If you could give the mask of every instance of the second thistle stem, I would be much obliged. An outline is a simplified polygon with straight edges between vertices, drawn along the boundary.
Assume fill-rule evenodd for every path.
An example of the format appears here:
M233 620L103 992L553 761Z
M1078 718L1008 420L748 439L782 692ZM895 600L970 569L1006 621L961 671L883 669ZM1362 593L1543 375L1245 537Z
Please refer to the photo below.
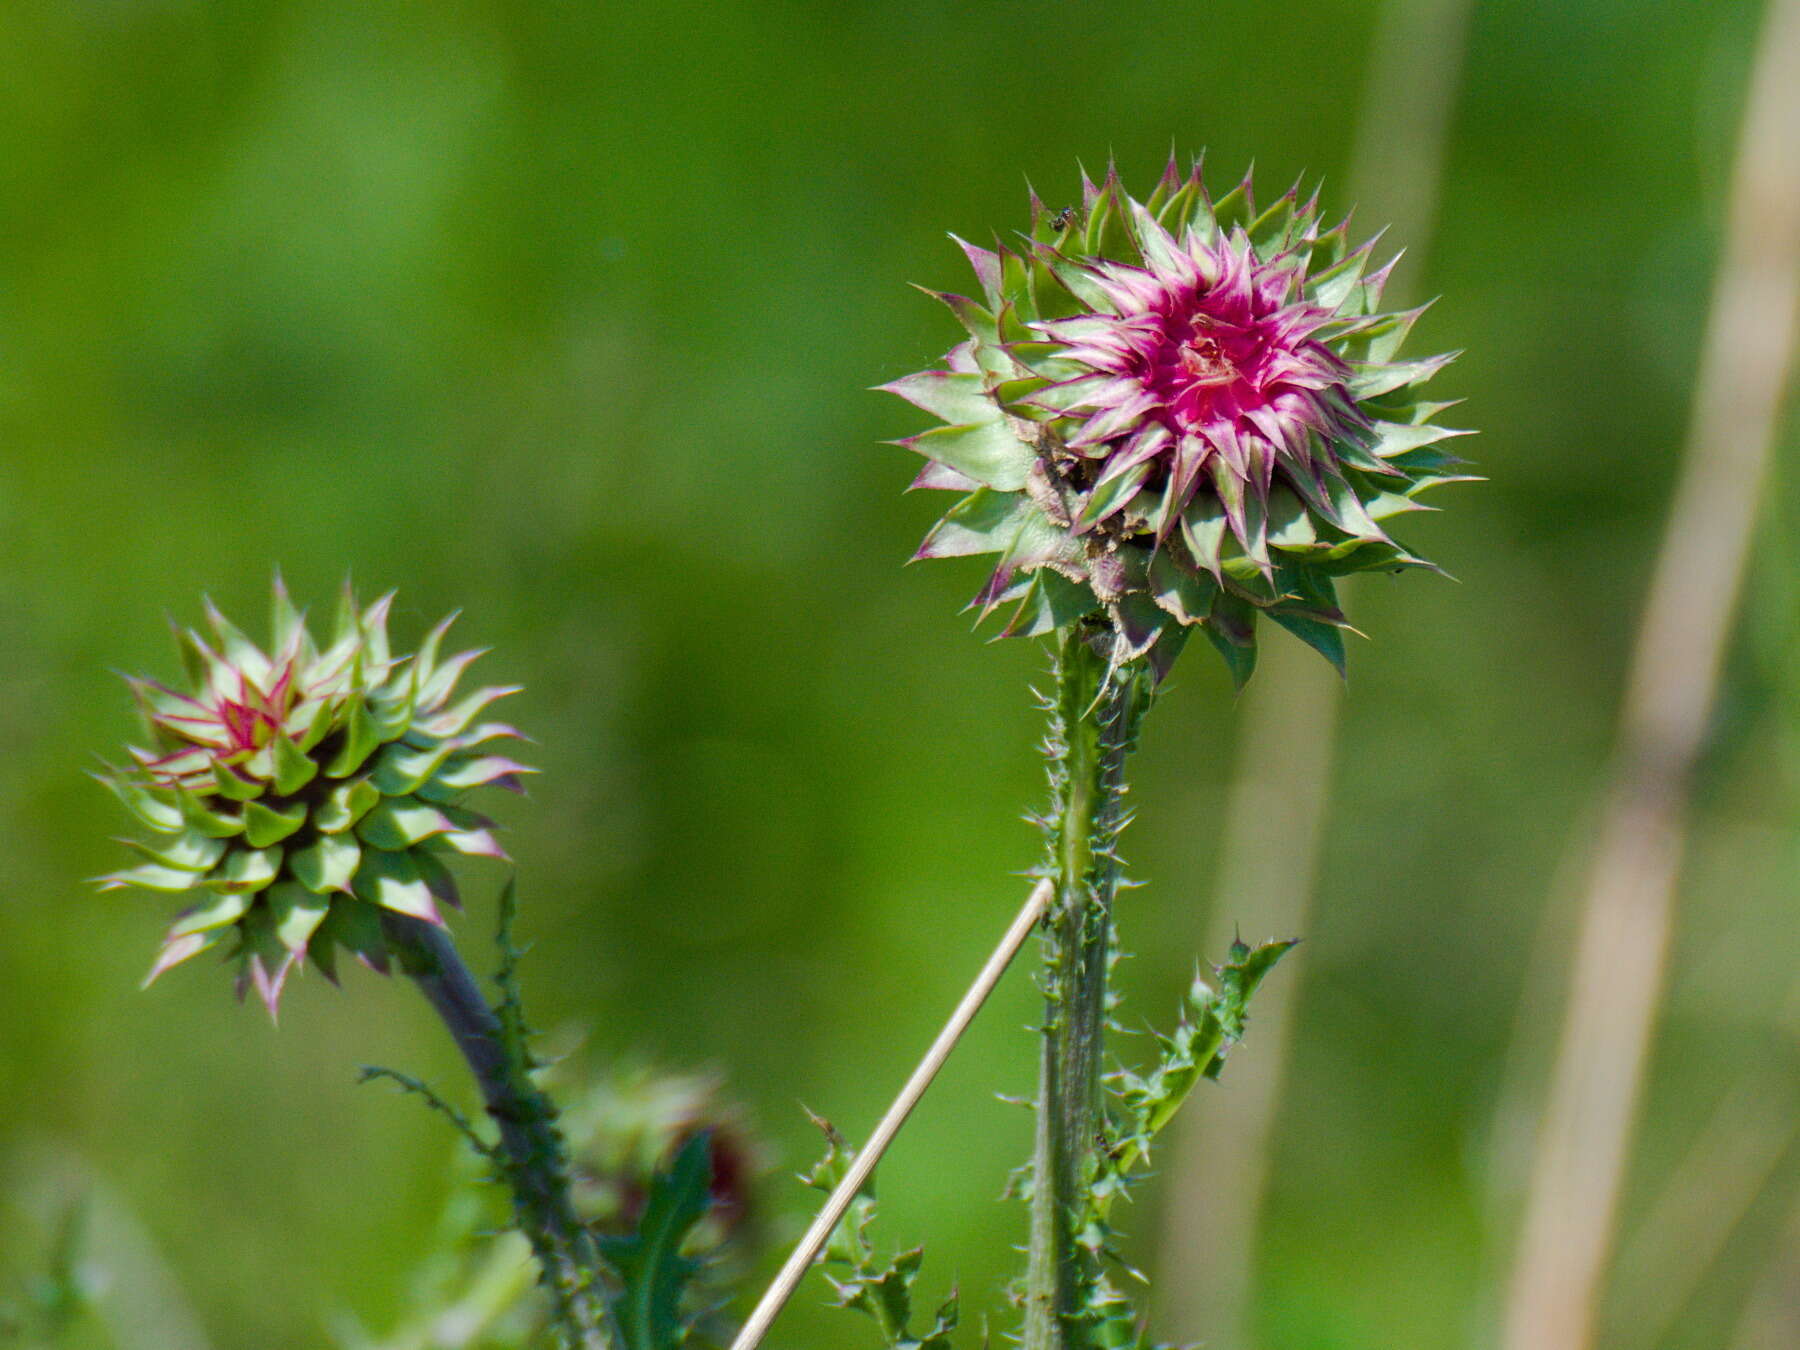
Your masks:
M573 1350L618 1350L599 1277L599 1258L591 1235L576 1215L570 1197L566 1148L557 1123L557 1107L530 1077L529 1066L511 1046L501 1019L487 1001L448 933L438 926L402 915L384 914L384 930L403 967L442 1019L477 1080L488 1115L494 1120L500 1140L494 1155L512 1192L519 1225L530 1242Z
M1098 1253L1084 1243L1083 1221L1103 1119L1100 1093L1111 947L1111 908L1121 877L1115 842L1124 825L1125 761L1151 693L1150 675L1133 665L1113 669L1103 648L1112 635L1080 624L1067 633L1058 652L1048 750L1053 804L1046 821L1055 896L1045 924L1043 985L1046 999L1034 1144L1024 1334L1025 1350L1066 1350L1079 1344L1085 1298L1098 1273Z

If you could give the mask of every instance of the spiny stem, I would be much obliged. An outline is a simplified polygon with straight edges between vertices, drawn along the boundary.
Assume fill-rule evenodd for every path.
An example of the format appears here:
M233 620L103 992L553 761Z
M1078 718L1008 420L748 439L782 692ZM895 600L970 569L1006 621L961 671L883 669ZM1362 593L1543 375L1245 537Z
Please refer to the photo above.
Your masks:
M1045 928L1043 981L1046 1000L1033 1161L1024 1336L1025 1350L1064 1350L1078 1342L1078 1321L1085 1293L1098 1273L1097 1257L1082 1245L1076 1227L1094 1171L1093 1156L1103 1121L1100 1092L1111 940L1111 906L1121 878L1115 841L1126 823L1124 763L1151 695L1150 675L1134 666L1112 668L1104 650L1111 633L1077 626L1064 638L1058 656L1048 740L1053 808L1046 819L1051 869L1057 892Z
M444 1099L424 1081L390 1068L370 1065L362 1067L356 1080L359 1084L380 1080L390 1081L406 1093L420 1097L428 1107L445 1117L478 1155L496 1164L502 1160L496 1147L481 1137L463 1113Z
M573 1350L616 1350L620 1342L612 1327L599 1277L600 1259L590 1233L577 1218L570 1197L566 1148L557 1123L557 1107L530 1077L528 1063L515 1047L448 934L442 927L390 912L382 916L387 938L405 970L443 1020L474 1075L500 1138L498 1153L521 1229L529 1240Z

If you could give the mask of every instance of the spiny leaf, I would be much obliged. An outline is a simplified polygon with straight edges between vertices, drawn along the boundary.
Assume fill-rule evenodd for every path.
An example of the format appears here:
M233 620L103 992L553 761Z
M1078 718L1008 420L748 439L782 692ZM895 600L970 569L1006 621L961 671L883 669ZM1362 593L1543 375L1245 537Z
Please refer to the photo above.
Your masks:
M1216 969L1217 989L1198 976L1189 990L1188 1007L1173 1034L1158 1037L1159 1059L1144 1073L1121 1071L1111 1076L1109 1086L1124 1111L1113 1123L1104 1164L1091 1185L1092 1215L1103 1226L1112 1201L1130 1186L1133 1172L1148 1159L1154 1141L1202 1078L1217 1078L1232 1047L1244 1036L1249 1001L1260 982L1297 940L1270 941L1253 948L1240 941L1233 942L1226 964Z
M825 1263L846 1268L846 1274L828 1276L838 1295L838 1306L857 1309L873 1319L890 1350L952 1350L949 1335L957 1323L957 1297L954 1291L935 1313L932 1326L919 1336L909 1330L912 1317L911 1291L923 1259L924 1249L918 1246L884 1261L879 1258L866 1232L876 1212L872 1177L853 1202L822 1254ZM843 1179L857 1154L828 1121L809 1110L809 1118L826 1134L827 1152L801 1179L816 1189L831 1191Z
M699 1268L699 1263L681 1254L682 1243L710 1208L710 1134L702 1131L685 1144L667 1170L654 1176L637 1230L628 1237L602 1236L598 1242L622 1286L612 1305L625 1343L624 1350L673 1350L685 1341L691 1324L681 1313L681 1294Z

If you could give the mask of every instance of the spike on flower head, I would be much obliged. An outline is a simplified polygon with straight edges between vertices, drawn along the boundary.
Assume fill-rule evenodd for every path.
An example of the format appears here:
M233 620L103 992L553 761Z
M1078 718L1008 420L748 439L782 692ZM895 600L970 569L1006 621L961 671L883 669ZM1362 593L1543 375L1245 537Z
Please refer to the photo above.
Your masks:
M1003 634L1040 633L1099 612L1109 621L1115 665L1145 656L1161 675L1192 628L1205 630L1241 685L1254 665L1256 616L1266 614L1343 667L1336 576L1427 565L1389 535L1383 521L1414 509L1423 489L1466 477L1439 443L1461 433L1431 423L1445 405L1421 402L1418 388L1453 356L1396 361L1397 348L1418 315L1377 309L1389 265L1369 271L1374 242L1350 251L1346 221L1328 230L1295 189L1259 212L1249 177L1217 202L1206 193L1198 164L1184 177L1172 162L1147 202L1130 198L1113 170L1099 186L1084 180L1083 205L1051 214L1034 200L1032 229L1014 248L965 245L982 297L940 296L970 335L935 367L883 386L946 423L902 442L929 461L913 485L962 493L919 548L918 557L998 554L998 563L973 603L984 613L1011 605Z
M99 879L104 889L132 887L191 899L167 934L146 981L221 943L238 966L238 996L254 988L273 1016L290 971L307 959L335 981L336 952L345 948L376 971L389 967L382 911L441 924L440 904L458 904L456 885L442 858L447 853L504 858L488 819L461 806L462 795L481 785L515 787L527 767L494 752L494 742L520 738L510 725L478 720L488 706L517 689L489 686L455 699L456 685L478 652L442 656L449 618L429 632L416 655L393 656L386 628L392 595L361 608L347 586L329 643L319 646L277 577L270 647L261 649L207 601L207 631L177 630L189 677L186 689L131 679L151 745L130 748L131 767L100 775L141 825L145 837L127 841L143 858L141 864Z

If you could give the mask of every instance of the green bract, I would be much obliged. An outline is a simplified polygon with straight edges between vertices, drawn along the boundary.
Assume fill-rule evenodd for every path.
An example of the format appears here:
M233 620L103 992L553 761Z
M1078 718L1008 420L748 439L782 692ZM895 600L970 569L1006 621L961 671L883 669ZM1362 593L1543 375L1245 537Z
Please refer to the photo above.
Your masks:
M441 856L445 852L504 858L487 819L458 805L465 792L487 784L515 788L528 767L493 751L493 743L520 737L510 725L477 720L489 705L517 689L487 686L451 702L458 681L479 651L441 657L440 648L453 616L432 629L414 656L392 656L387 631L391 594L362 610L347 587L329 644L318 647L278 578L274 586L272 646L265 653L207 602L211 640L193 629L177 633L191 682L186 693L146 680L130 680L153 745L128 748L134 766L100 775L147 833L129 843L145 861L101 879L103 889L130 887L194 898L168 932L146 984L170 967L229 940L241 995L253 983L273 1015L288 972L306 956L335 981L336 951L344 947L381 972L389 966L382 911L440 924L439 903L457 904L456 885Z
M1095 614L1108 621L1114 666L1143 657L1162 675L1192 628L1204 629L1242 684L1255 664L1255 617L1264 612L1342 667L1343 649L1334 579L1348 573L1430 565L1388 535L1385 520L1418 508L1423 489L1466 476L1437 443L1461 433L1431 424L1446 404L1421 401L1419 387L1454 354L1399 361L1396 351L1422 309L1388 314L1377 307L1389 266L1368 272L1372 243L1350 250L1346 222L1322 229L1315 199L1302 203L1295 190L1259 211L1248 179L1216 203L1206 194L1198 163L1184 178L1172 162L1147 202L1132 200L1111 170L1101 186L1084 179L1082 207L1051 214L1033 197L1031 230L1014 249L963 246L981 283L981 299L940 295L970 334L939 366L882 386L947 423L901 442L931 461L913 485L962 494L922 544L918 557L998 554L998 564L974 602L984 612L1010 604L1004 634L1042 633Z

